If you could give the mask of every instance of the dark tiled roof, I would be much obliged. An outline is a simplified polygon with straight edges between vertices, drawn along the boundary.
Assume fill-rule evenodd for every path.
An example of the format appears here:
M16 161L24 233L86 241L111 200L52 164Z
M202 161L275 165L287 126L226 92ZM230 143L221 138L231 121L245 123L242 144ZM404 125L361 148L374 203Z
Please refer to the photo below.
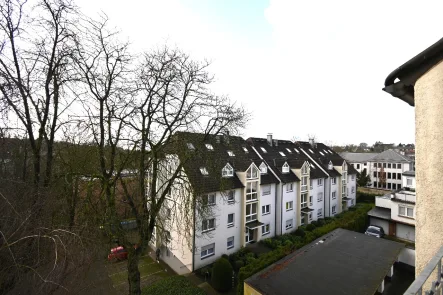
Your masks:
M383 239L379 239L360 233L346 230L339 228L321 237L245 280L245 282L263 295L279 295L294 294L296 289L296 294L327 294L334 295L349 294L370 295L374 294L397 258L404 244ZM315 283L316 278L321 283Z
M213 135L184 132L177 132L174 136L174 140L169 149L170 152L178 155L180 159L184 164L184 170L191 183L196 194L220 191L231 189L244 187L241 182L235 174L235 170L244 172L252 163L260 163L260 159L247 145L243 138L235 136L229 136L229 141L222 135L219 136ZM223 178L221 173L223 168L228 162L234 169L234 177ZM205 167L208 172L207 176L202 175L200 171L200 167ZM191 150L187 147L187 143L192 143L196 150ZM205 144L211 144L214 150L208 150ZM232 151L235 156L229 156L227 151ZM248 154L243 150L243 146L248 149Z
M261 174L260 181L260 183L261 185L265 185L275 183L279 183L278 179L273 175L271 171L268 170L268 173L264 174Z
M406 171L402 173L404 174L402 175L409 176L414 176L415 178L415 171Z
M402 155L396 151L391 149L382 152L376 156L372 159L371 158L371 162L400 162L407 163L412 162L410 158L403 155Z
M376 217L379 218L387 220L390 220L391 218L391 209L379 207L375 207L368 212L368 216Z

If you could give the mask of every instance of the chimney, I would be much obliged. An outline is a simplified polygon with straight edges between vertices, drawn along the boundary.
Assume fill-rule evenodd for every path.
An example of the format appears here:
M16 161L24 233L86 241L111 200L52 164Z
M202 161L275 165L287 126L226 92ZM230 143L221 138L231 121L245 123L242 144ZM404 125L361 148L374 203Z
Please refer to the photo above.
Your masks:
M267 141L270 146L274 145L273 144L272 135L272 133L268 133L267 137Z
M274 144L274 146L278 146L278 140L273 140Z
M314 139L315 138L311 137L309 138L309 142L312 148L313 147L314 149L315 145L314 147L315 143Z
M223 137L224 137L224 142L227 144L229 144L229 132L230 131L226 130Z

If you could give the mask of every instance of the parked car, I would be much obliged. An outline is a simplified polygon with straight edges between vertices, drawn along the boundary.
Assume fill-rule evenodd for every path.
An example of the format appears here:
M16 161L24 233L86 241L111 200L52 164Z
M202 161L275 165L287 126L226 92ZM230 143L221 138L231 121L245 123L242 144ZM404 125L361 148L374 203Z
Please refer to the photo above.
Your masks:
M372 225L370 225L367 229L365 233L367 235L374 236L378 238L382 238L385 234L383 228L378 226Z
M128 253L126 249L122 246L120 246L111 249L111 253L108 256L108 261L115 262L115 261L119 261L127 259L128 255Z

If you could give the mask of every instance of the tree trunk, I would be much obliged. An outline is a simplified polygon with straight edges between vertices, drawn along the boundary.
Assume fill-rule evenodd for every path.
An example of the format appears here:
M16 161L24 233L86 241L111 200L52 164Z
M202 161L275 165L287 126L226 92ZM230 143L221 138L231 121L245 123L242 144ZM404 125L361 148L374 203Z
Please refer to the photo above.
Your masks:
M129 249L128 258L128 265L127 263L128 272L129 294L132 295L141 295L140 280L140 274L138 265L139 261L139 256L138 251L140 249L134 250L136 249Z

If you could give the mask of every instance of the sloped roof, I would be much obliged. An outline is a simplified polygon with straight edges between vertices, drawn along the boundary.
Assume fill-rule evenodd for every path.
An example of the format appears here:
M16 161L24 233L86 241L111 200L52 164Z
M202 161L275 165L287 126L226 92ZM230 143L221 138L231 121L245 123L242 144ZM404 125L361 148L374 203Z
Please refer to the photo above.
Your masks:
M415 178L415 171L406 171L402 173L404 174L402 175L407 176L414 176Z
M347 152L343 152L339 154L342 158L351 163L361 163L370 161L373 158L379 154L377 153L357 153Z
M390 149L389 149L377 155L373 158L370 160L373 162L399 162L410 163L411 161L410 159L402 155L394 150Z

